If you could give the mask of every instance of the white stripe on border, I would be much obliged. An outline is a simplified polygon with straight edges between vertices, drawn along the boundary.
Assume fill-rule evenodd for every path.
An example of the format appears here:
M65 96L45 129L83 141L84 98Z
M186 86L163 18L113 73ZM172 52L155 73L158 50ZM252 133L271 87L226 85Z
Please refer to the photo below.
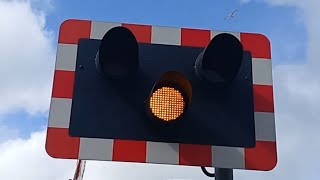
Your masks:
M253 58L252 61L252 67L253 83L256 84L267 85L271 85L273 84L272 75L272 67L271 60L269 59Z
M56 65L55 69L58 70L66 70L73 71L75 70L77 54L77 49L78 45L70 44L63 44L59 43L57 49L57 54Z
M255 122L256 140L259 141L268 141L275 142L276 140L275 120L275 115L274 113L256 112L255 113Z
M49 118L48 127L61 128L69 128L70 119L71 109L72 99L58 98L52 98L51 101L49 116Z
M147 157L146 162L149 163L169 164L179 164L179 144L175 143L170 143L152 142L148 141L147 144Z
M213 167L225 168L244 169L245 169L245 163L244 148L230 147L217 146L213 146L212 151L212 159Z
M211 31L211 40L213 38L217 35L222 33L226 33L230 34L234 36L240 40L240 32L235 32L221 31Z
M88 138L80 138L79 157L79 159L88 160L103 160L112 161L113 145L114 140L112 139L106 139Z
M179 28L168 27L164 27L152 26L152 30L151 43L157 44L176 45L181 45L181 29Z
M108 31L114 27L121 26L123 25L121 23L117 23L107 22L92 21L91 25L91 29L90 38L93 39L97 39L101 40L107 31Z

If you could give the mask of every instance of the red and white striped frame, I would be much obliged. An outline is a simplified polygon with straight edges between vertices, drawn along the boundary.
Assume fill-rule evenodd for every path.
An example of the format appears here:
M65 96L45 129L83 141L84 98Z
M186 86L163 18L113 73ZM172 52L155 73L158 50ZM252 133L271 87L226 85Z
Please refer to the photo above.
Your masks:
M249 33L225 32L235 35L242 43L245 50L251 51L253 58L252 66L253 70L255 122L256 140L256 148L241 148L201 145L153 142L110 139L102 139L75 137L70 137L68 133L72 100L78 42L79 38L102 39L103 35L110 29L116 26L123 26L131 30L134 34L139 42L159 44L166 44L188 46L206 47L210 40L216 35L223 32L209 30L184 28L166 27L121 23L99 22L95 21L70 19L63 22L60 27L58 42L57 55L54 78L47 133L46 146L46 150L50 157L68 159L99 160L133 162L201 166L240 169L261 170L265 171L273 169L276 165L277 161L277 155L272 76L271 53L270 43L267 37L261 34Z

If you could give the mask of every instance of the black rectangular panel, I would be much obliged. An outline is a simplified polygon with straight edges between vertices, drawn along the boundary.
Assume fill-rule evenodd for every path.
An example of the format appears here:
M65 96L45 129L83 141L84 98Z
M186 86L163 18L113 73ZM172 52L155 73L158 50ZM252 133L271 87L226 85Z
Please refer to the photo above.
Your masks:
M71 136L94 138L137 140L143 140L161 142L196 144L205 144L221 146L244 147L255 147L255 133L253 99L252 68L252 62L250 53L245 53L241 71L236 79L229 89L220 94L213 88L209 88L205 82L199 80L195 74L194 69L194 64L197 57L205 48L150 44L139 44L140 62L140 69L136 78L130 82L122 84L116 84L100 77L95 66L95 58L101 40L83 39L79 41L76 65L76 71L69 132ZM175 128L167 129L154 127L147 115L145 111L145 103L154 84L161 75L168 71L178 71L184 74L189 80L192 86L192 102L189 110L183 120Z

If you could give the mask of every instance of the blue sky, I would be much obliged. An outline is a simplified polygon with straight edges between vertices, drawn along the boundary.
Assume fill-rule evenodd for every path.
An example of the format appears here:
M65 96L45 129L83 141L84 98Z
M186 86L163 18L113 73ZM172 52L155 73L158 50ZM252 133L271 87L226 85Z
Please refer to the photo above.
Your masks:
M206 29L261 33L267 35L271 41L272 50L277 131L280 160L275 170L269 173L251 172L236 172L237 179L311 179L318 179L316 173L317 162L320 158L316 150L320 148L318 138L320 134L314 127L320 127L318 104L319 100L320 82L316 77L320 77L318 70L320 54L316 47L320 47L320 23L313 20L320 15L314 7L320 7L320 2L316 0L305 0L303 4L298 0L207 0L200 1L182 0L162 0L158 1L142 0L136 1L128 0L124 1L114 0L80 1L72 0L0 0L0 64L0 81L2 85L0 89L0 158L5 166L0 164L0 179L22 179L8 168L10 164L22 171L25 167L14 163L12 156L26 162L33 162L25 172L29 175L27 179L63 179L70 178L74 168L74 162L56 160L48 157L44 150L45 133L51 92L53 70L54 66L58 32L61 22L68 18L87 19L101 21L123 22L164 26L200 28ZM128 176L133 175L132 168L141 166L112 166L107 163L102 164L93 163L87 179L102 179L106 168L113 176L106 176L115 179L127 179L122 170L127 168ZM182 178L195 179L206 179L198 170L178 168L173 170L167 167L162 169L158 174L167 170L174 176ZM240 10L234 19L224 20L224 16L236 9ZM140 179L149 179L148 175L142 175ZM303 154L303 158L296 158L299 153ZM150 171L150 166L140 169ZM38 173L38 168L42 168L43 173ZM18 46L21 53L15 53ZM10 154L10 152L20 152L20 154ZM311 168L303 165L308 163ZM306 144L306 139L311 142ZM49 170L55 169L54 173ZM164 179L159 175L159 179Z

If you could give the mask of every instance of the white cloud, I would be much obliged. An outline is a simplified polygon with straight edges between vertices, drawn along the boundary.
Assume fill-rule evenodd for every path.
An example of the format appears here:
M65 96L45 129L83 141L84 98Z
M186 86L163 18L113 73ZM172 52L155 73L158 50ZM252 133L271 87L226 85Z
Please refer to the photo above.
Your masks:
M55 54L51 37L53 37L51 32L45 29L45 15L43 11L35 10L31 8L31 3L28 1L19 1L0 1L0 40L0 80L1 84L0 91L0 97L1 101L0 106L0 114L18 110L22 110L32 114L47 111L49 105L52 82L52 78L54 63L54 56Z
M28 180L66 180L73 177L73 173L75 168L76 162L75 160L60 160L54 159L50 157L46 154L44 146L45 142L45 137L46 131L42 131L31 134L31 138L26 140L18 139L11 140L4 143L0 144L0 179L17 180L25 179Z
M11 3L15 2L16 3L27 3L32 6L33 10L38 9L38 10L42 10L46 11L46 12L54 9L54 1L52 0L0 0L0 1L5 2Z

